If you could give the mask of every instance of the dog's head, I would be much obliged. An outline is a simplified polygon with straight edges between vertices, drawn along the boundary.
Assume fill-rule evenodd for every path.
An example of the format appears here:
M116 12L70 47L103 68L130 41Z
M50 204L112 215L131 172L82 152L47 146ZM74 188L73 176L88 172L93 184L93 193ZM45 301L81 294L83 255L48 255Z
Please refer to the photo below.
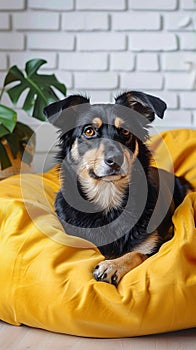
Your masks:
M148 135L147 128L149 123L154 120L155 114L162 118L167 105L158 98L140 92L132 91L133 92L124 93L115 99L115 104L97 104L91 105L88 98L77 95L70 96L61 101L52 104L46 107L44 111L50 122L61 128L59 161L63 164L66 161L66 169L70 170L71 176L75 173L80 192L85 199L95 204L102 210L107 211L121 206L127 189L131 180L132 170L136 157L141 162L144 170L148 167L148 152L144 142Z

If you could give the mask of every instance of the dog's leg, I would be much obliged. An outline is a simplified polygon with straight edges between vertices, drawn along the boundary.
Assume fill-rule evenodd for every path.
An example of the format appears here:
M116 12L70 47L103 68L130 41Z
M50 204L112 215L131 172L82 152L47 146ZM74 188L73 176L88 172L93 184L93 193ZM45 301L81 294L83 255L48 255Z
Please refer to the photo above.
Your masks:
M128 253L118 258L101 262L95 267L94 272L94 276L97 281L101 281L117 285L122 277L127 273L139 265L145 260L147 259L147 256L141 253L132 251L134 252L132 252Z

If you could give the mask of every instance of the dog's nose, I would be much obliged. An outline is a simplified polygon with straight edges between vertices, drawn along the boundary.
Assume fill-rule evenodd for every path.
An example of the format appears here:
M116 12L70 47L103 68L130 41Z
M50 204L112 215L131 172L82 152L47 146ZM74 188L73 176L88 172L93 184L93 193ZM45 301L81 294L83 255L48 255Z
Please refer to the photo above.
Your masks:
M123 162L123 156L121 152L116 150L115 152L110 152L106 154L108 155L106 155L104 160L106 165L110 167L111 169L115 170L119 170Z

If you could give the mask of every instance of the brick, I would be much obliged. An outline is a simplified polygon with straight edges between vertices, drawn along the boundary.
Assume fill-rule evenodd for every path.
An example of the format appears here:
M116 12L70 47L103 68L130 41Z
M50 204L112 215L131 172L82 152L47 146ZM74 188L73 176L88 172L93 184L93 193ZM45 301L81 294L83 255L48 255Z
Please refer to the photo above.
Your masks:
M194 84L195 74L187 73L169 73L165 74L165 85L166 89L171 90L191 90L194 88Z
M166 71L189 71L191 68L191 64L192 64L196 65L196 53L192 52L174 52L172 53L162 54L161 59L162 65L162 69Z
M44 9L48 10L61 11L72 10L74 6L73 1L73 0L52 0L42 1L44 0L28 0L28 7L34 9Z
M7 58L5 54L4 53L0 53L0 70L6 70L7 68Z
M161 90L163 86L163 78L161 74L155 73L141 73L135 72L137 73L132 72L134 73L125 73L127 74L122 73L121 75L121 79L120 88L131 90L143 89L143 90L147 89L150 90Z
M31 52L16 52L14 53L10 52L9 55L9 65L11 66L16 64L20 69L24 69L25 65L25 64L27 61L36 57L37 58L41 58L46 60L47 62L43 67L42 69L55 69L57 64L57 57L56 53L46 52L41 51L37 51L35 56L35 52L29 51Z
M189 111L183 111L179 110L175 111L167 110L164 116L164 120L161 120L158 118L157 117L153 125L163 127L164 125L168 127L176 128L183 127L191 127L192 125L192 113Z
M192 92L184 92L180 93L180 104L181 108L190 109L196 109L196 104L195 91L190 91Z
M59 33L28 33L27 36L27 44L28 48L38 50L69 50L67 51L75 49L74 48L74 39L73 35L69 34Z
M158 71L159 69L159 58L157 54L151 53L139 53L137 56L137 70L142 71Z
M184 12L185 13L179 13L165 14L164 17L165 27L167 30L174 31L193 31L191 30L195 29L196 23L196 14L194 15L188 14Z
M94 90L88 89L88 91L80 89L80 93L84 96L88 96L89 99L90 97L90 101L92 104L101 103L108 103L112 102L111 94L110 91L106 90ZM76 89L75 91L71 91L71 95L73 93L78 93L78 91Z
M195 33L179 33L178 36L180 40L180 49L185 50L196 50L196 37Z
M105 53L79 53L73 52L75 53L59 53L59 68L61 69L68 70L72 70L76 71L81 70L81 71L88 70L100 70L102 71L107 69L108 65L108 55Z
M122 52L118 53L111 53L110 62L110 67L112 70L127 71L131 71L134 69L135 63L135 58L133 54L129 52Z
M9 21L9 15L4 13L1 13L0 16L0 30L5 30L9 29L10 26Z
M101 11L105 10L109 10L113 11L118 10L125 10L126 8L126 4L125 0L98 0L100 1L94 0L76 0L76 9L83 10L101 10Z
M159 30L161 27L161 18L159 14L155 13L144 13L146 12L140 13L133 13L133 14L124 12L126 13L122 13L114 14L112 16L112 28L115 30L134 30L138 31L145 30Z
M8 0L10 1L5 0L1 0L0 3L0 10L20 10L25 8L25 0Z
M112 50L117 51L126 49L126 37L124 34L118 33L89 33L87 34L78 34L77 37L77 42L78 50L85 51L100 51L105 50L109 51Z
M170 51L177 50L177 40L175 35L170 33L131 33L133 34L129 34L129 46L130 50L137 51Z
M181 5L182 9L187 10L196 10L196 5L194 0L181 0Z
M84 89L92 89L96 90L103 89L110 89L117 88L118 86L118 77L116 73L110 72L100 72L98 73L75 73L75 88Z
M0 50L23 50L24 48L24 35L20 33L11 33L3 32L5 33L0 33Z
M129 0L129 6L131 9L138 10L164 10L168 11L177 9L177 0L166 0L162 1L152 0Z
M55 13L51 13L39 12L35 11L37 12L29 12L17 13L13 14L13 28L19 30L55 30L59 29L59 14Z
M67 13L63 13L62 16L62 29L70 31L69 30L73 31L82 30L86 31L95 30L108 30L109 28L109 16L105 13L91 13L89 16L89 13L71 12Z

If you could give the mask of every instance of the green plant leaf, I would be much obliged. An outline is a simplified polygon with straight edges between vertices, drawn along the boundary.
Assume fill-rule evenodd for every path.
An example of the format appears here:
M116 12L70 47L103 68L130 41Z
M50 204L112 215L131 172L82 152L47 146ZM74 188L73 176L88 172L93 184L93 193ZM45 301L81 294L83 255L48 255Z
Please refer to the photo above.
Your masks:
M30 92L28 92L25 100L23 106L23 110L24 110L30 115L32 115L34 106L34 92L30 90L28 91Z
M11 162L10 161L7 153L6 150L2 144L0 142L0 156L1 154L0 158L1 170L3 170L12 166Z
M7 91L8 94L13 104L16 105L19 99L22 94L28 87L28 85L24 82L22 83L21 83L17 85L16 85L8 90Z
M47 63L47 61L42 59L33 59L29 61L28 61L25 66L25 71L27 75L28 76L30 77L32 75L38 71L38 70L42 65Z
M20 69L15 65L13 66L9 69L4 81L4 86L8 85L8 84L18 80L22 80L21 81L25 79L24 75Z
M22 161L30 165L33 159L33 156L35 144L35 134L33 130L28 126L22 123L18 122L17 123L14 132L18 139L19 147L19 153L20 151Z
M2 135L5 131L6 128L8 132L13 132L14 129L16 124L17 118L17 113L12 109L0 104L0 126L2 130L1 132L0 130L0 137L4 136L5 134ZM2 128L3 127L5 128Z
M0 138L1 138L10 133L10 131L2 125L0 125Z
M28 126L20 122L17 122L14 131L4 136L4 138L7 142L14 159L16 159L16 158L19 152L20 153L21 159L22 161L26 163L31 164L32 160L33 160L33 156L35 144L35 135L33 130ZM0 141L0 162L2 170L12 166L11 162L7 153L6 149L2 143Z
M38 74L37 72L40 67L47 62L42 59L32 59L26 63L25 70L25 76L23 73L17 66L12 66L9 70L6 76L4 83L3 90L9 84L18 82L20 83L7 89L7 92L11 100L15 105L18 101L22 93L27 89L28 89L24 103L22 107L27 113L36 118L40 120L47 120L43 113L43 108L50 103L60 100L55 92L58 91L65 96L66 94L66 88L64 84L60 83L54 74L49 75L45 74Z

